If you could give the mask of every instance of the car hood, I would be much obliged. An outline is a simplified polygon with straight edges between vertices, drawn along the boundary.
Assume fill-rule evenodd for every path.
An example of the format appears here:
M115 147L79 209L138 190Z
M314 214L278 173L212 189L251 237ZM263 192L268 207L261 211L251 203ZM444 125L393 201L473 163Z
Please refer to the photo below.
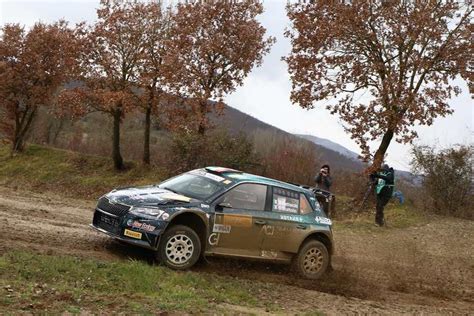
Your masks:
M189 197L164 189L160 188L157 186L145 186L143 187L133 187L114 190L106 195L106 196L111 202L123 204L131 206L159 206L164 205L168 206L175 205L180 205L193 203L199 201Z

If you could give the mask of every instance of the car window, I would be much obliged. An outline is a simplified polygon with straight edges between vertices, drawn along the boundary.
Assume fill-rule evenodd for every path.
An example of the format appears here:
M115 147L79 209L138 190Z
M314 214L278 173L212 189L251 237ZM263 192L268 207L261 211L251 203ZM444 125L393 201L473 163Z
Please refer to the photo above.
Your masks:
M241 184L227 192L224 196L221 203L227 207L235 209L252 210L263 211L265 208L266 195L267 191L267 186L259 184Z
M299 212L300 200L299 193L293 191L275 187L273 190L272 205L272 211L289 213L298 214Z
M308 214L312 212L313 212L313 210L308 200L304 194L300 194L300 213L303 214Z

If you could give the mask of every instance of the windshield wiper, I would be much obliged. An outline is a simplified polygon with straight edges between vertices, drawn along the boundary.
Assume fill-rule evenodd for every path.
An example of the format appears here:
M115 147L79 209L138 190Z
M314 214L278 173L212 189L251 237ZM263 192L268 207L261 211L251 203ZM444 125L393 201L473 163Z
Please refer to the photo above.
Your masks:
M167 187L163 187L163 189L170 191L176 194L182 194L178 192L177 191Z

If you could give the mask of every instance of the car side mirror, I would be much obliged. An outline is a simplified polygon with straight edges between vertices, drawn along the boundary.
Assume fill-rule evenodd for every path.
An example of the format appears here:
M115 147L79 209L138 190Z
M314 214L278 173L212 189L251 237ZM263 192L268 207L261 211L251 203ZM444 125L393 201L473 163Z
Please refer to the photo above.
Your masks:
M232 205L230 203L226 202L222 202L217 205L216 204L215 210L219 212L223 212L224 208L232 208Z

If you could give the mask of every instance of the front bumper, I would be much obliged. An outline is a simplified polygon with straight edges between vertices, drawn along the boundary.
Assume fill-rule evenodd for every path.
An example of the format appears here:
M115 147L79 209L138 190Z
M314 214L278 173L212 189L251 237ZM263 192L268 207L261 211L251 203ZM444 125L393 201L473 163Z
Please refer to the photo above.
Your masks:
M157 250L160 236L164 230L166 224L162 221L156 220L145 219L130 213L120 217L106 212L97 208L95 211L92 223L89 226L97 231L105 234L117 240L140 247L153 250ZM137 224L146 224L149 230L150 225L156 228L151 231L144 230L137 228ZM139 238L135 238L125 235L126 231L140 234Z
M105 234L117 240L130 244L144 248L155 251L157 250L157 246L151 246L149 242L141 240L136 240L129 238L116 235L105 230L101 228L97 227L92 224L88 225L93 229L97 231Z

